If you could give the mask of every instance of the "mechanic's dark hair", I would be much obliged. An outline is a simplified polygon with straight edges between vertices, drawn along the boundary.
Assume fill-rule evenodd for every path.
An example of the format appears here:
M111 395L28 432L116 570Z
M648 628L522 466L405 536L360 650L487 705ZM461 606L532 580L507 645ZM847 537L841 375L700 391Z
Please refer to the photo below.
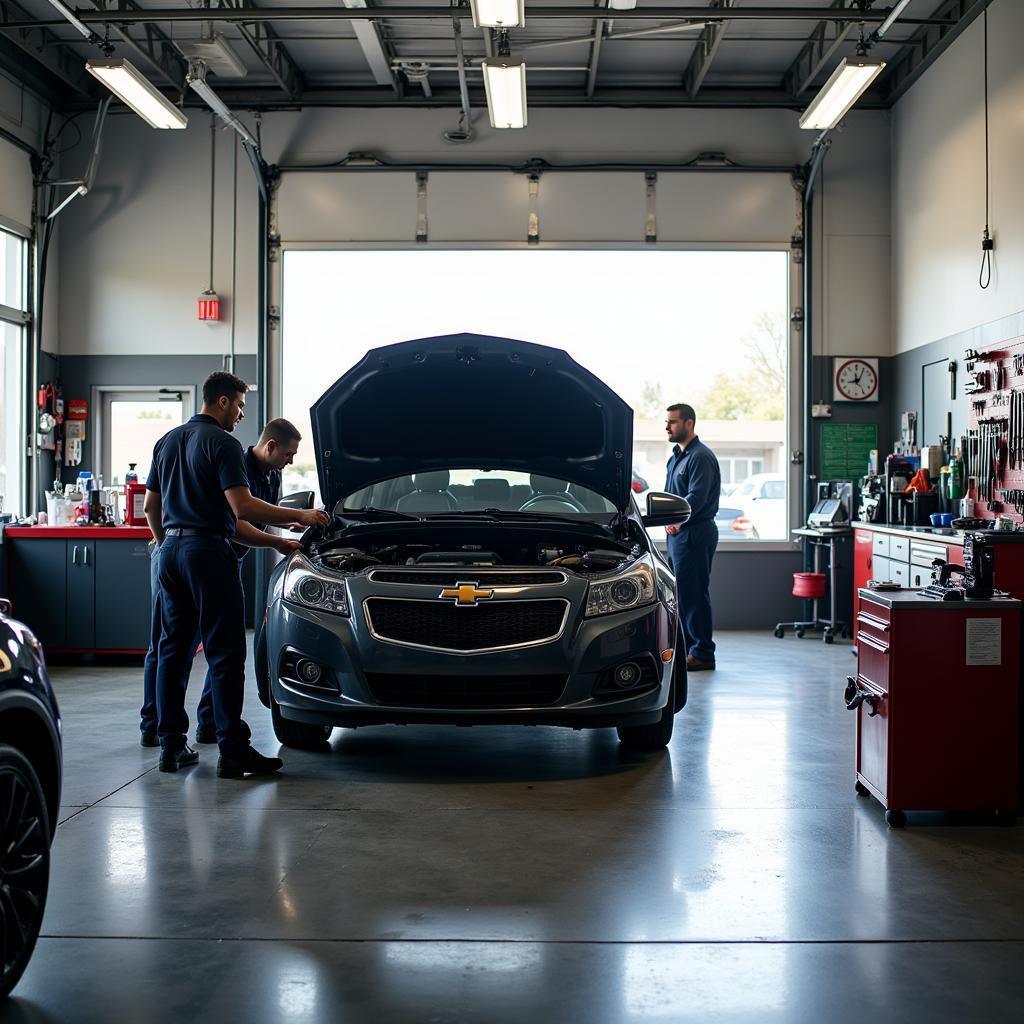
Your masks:
M247 383L234 374L224 371L214 371L206 378L202 386L202 397L204 405L215 405L221 396L225 396L230 400L240 393L245 393L249 390Z
M671 412L679 412L683 421L690 420L696 421L696 415L693 407L685 403L679 403L668 406L666 411Z
M302 436L293 423L283 418L277 418L268 422L264 428L259 440L259 444L264 444L269 440L273 440L280 445L285 445L292 441L298 442L302 440Z

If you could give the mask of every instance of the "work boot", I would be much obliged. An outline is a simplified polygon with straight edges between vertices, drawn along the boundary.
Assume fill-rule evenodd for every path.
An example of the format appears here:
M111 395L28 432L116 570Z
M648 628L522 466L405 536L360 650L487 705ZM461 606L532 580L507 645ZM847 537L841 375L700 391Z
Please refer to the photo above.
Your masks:
M195 736L196 742L202 744L213 744L217 742L216 731L216 727L214 723L197 725Z
M162 750L159 761L159 771L164 772L176 772L179 768L197 763L199 759L199 753L186 744L182 749L174 751L166 749Z
M241 778L245 775L268 775L273 774L281 770L283 763L280 758L262 756L253 747L248 747L243 754L232 756L221 754L219 758L217 773L219 777L228 778Z
M156 730L142 730L140 738L140 745L149 748L157 747L161 744Z
M715 670L716 664L714 659L708 660L702 660L692 655L688 655L686 662L688 672Z

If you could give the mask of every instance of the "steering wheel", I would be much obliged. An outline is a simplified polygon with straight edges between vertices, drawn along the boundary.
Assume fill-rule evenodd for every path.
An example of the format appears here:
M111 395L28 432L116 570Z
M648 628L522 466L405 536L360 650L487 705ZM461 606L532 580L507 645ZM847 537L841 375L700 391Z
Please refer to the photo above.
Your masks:
M580 513L587 512L586 508L567 492L557 494L538 494L531 497L520 507L518 511L537 511L560 512L566 511ZM541 508L542 504L554 507Z

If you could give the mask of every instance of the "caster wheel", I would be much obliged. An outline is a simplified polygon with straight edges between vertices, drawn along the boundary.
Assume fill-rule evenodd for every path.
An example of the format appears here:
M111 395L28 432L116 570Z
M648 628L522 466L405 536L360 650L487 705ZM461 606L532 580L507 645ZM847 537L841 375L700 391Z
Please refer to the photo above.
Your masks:
M833 635L829 633L825 633L823 636L823 640L825 644L833 644L835 639Z
M886 822L891 828L898 829L904 828L907 822L907 818L904 812L896 810L886 811L885 818Z
M858 780L855 784L855 791L857 795L862 796L870 796L870 792L866 786Z
M799 638L803 638L805 634L805 631L801 629L797 629L795 632L796 637Z
M774 631L774 636L780 639L784 637L785 633L784 629L781 627L776 627Z

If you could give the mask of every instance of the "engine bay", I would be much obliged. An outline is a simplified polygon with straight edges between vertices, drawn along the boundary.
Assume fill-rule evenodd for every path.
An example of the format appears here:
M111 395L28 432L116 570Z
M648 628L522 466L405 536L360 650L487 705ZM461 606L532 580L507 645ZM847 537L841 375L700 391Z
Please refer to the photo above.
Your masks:
M627 566L642 554L644 549L636 537L633 542L616 540L607 533L595 529L592 534L578 530L561 530L548 524L530 529L487 524L435 525L410 530L406 524L364 524L334 532L309 544L306 555L314 563L336 572L357 573L377 567L468 568L534 568L557 567L583 575L602 574Z

